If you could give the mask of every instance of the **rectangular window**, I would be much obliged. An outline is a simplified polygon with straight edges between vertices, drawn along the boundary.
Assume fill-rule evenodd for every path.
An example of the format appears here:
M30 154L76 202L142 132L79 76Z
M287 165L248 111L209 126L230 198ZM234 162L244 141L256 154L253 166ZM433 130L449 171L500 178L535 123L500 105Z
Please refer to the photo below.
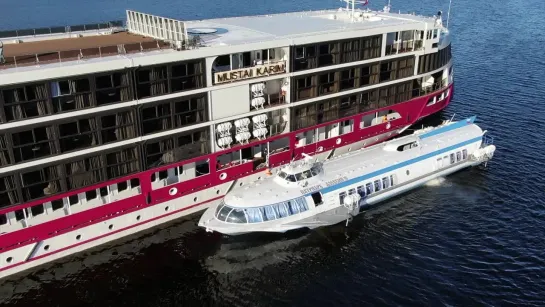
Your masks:
M298 46L294 48L293 61L293 70L298 71L315 68L317 67L316 46L312 45L305 46Z
M9 150L7 142L6 136L2 134L0 134L0 166L5 166L10 165L12 161L11 160L9 154Z
M384 189L385 189L389 188L389 184L390 182L388 177L384 177L383 179L382 177L382 185Z
M104 116L100 117L101 125L101 135L103 144L135 138L137 136L135 124L136 124L136 117L135 113L132 109L131 111L121 112L111 115Z
M394 184L394 175L390 175L390 186L393 186Z
M181 133L176 137L150 141L145 146L145 159L147 169L154 168L163 165L193 158L210 153L210 144L208 130L207 128L203 128L190 132Z
M31 209L32 216L36 216L40 215L44 213L44 208L43 204L41 204L33 206L29 209Z
M456 161L458 162L462 160L461 157L461 152L458 151L456 154Z
M196 62L191 62L178 64L171 66L171 76L170 83L172 91L173 92L185 91L193 89L201 88L204 86L203 77L203 64L201 60Z
M29 201L43 197L60 193L65 191L64 185L60 183L63 175L62 168L58 165L56 166L49 166L41 169L28 171L20 174L21 178L23 197L24 201Z
M357 80L355 75L356 71L356 69L352 68L354 69L350 69L342 71L341 70L340 76L341 74L340 83L340 91L344 90L351 89L356 87L356 82Z
M106 169L107 179L112 179L128 175L139 171L139 162L138 147L133 147L110 153L106 154Z
M2 90L2 95L4 99L4 103L3 105L6 121L13 121L47 115L51 114L51 108L49 102L49 94L46 82L40 84L28 85L16 88Z
M359 197L364 198L366 195L365 187L363 186L358 186L357 189L357 193L361 196Z
M463 160L466 160L467 158L467 149L463 149L462 152L462 156Z
M141 99L146 97L162 95L168 93L167 66L156 66L158 67L146 68L141 68L136 72L137 84L137 98Z
M12 140L15 162L27 161L56 154L54 127L50 126L45 127L40 127L25 131L14 133L12 135Z
M451 164L455 163L455 154L453 153L451 154L450 155L450 162Z
M319 95L329 94L330 93L337 92L335 73L333 72L329 73L323 74L319 76Z
M317 78L314 76L307 76L305 77L301 77L297 79L295 79L295 83L296 101L297 101L313 97L317 96L316 95L314 90L315 88L315 84L313 84L313 78Z
M61 124L58 126L59 132L59 137L60 149L62 153L68 152L79 149L91 147L99 144L98 134L97 131L98 129L95 118L90 118L88 119L82 119L67 123Z
M381 190L382 189L381 182L380 180L375 180L374 183L374 191L377 192Z
M142 127L142 131L144 135L172 129L206 121L208 120L207 103L206 95L189 98L180 98L161 104L141 109Z
M130 74L127 72L116 72L105 75L100 75L95 77L96 91L96 95L97 105L104 105L113 103L122 102L133 100L132 94L130 88L131 83L130 78Z
M368 183L364 186L366 187L366 192L368 196L370 194L373 193L373 187L372 183Z
M89 78L84 78L80 79L72 79L49 82L54 112L57 113L81 109L88 108L93 106L90 82Z
M86 192L85 191L86 196L86 200L89 201L90 201L97 198L97 191L95 190L91 190Z
M344 199L345 199L347 194L345 193L347 192L341 192L339 195L339 200L341 205L345 204L344 203Z

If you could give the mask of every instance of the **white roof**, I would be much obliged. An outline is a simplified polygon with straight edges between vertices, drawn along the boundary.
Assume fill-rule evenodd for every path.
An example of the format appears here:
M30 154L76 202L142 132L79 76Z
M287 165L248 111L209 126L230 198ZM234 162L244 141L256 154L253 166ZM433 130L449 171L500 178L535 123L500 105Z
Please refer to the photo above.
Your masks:
M351 12L344 9L330 10L286 13L282 14L251 16L203 20L199 21L185 21L189 33L195 30L202 30L207 33L209 29L217 29L217 33L200 35L205 45L212 46L231 45L247 43L254 43L279 39L290 39L299 37L329 33L365 30L390 26L413 24L434 23L434 19L430 17L419 16L407 14L401 14L356 10L354 15L357 17L352 22Z

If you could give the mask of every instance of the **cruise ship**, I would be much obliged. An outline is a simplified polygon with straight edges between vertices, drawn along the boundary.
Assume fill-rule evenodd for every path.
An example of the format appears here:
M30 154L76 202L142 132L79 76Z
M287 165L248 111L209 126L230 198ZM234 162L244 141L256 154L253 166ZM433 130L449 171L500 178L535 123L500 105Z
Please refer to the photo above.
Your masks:
M345 7L337 9L190 21L183 21L128 10L124 21L46 28L0 31L0 278L5 277L217 205L228 192L275 173L283 166L308 155L321 161L393 138L419 120L445 108L453 96L453 77L450 35L440 13L435 16L421 16L414 13L394 13L387 4L382 11L373 11L350 0Z

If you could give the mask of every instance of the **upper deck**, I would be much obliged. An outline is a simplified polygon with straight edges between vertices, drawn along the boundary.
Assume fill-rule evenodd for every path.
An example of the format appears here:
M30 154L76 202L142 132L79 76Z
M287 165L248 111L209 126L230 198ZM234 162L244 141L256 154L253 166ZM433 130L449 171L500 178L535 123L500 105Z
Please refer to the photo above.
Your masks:
M93 69L100 71L102 67L116 68L133 67L242 52L247 50L272 48L345 39L370 35L382 34L388 31L421 30L439 28L434 18L414 15L371 11L338 9L332 10L313 11L202 20L196 21L181 21L150 15L127 11L126 32L119 33L120 28L82 33L69 33L65 36L35 35L0 39L4 44L4 63L0 65L3 73L32 71L47 67L54 62L55 67L72 67L76 64L93 64L93 68L84 69L80 73L89 73Z

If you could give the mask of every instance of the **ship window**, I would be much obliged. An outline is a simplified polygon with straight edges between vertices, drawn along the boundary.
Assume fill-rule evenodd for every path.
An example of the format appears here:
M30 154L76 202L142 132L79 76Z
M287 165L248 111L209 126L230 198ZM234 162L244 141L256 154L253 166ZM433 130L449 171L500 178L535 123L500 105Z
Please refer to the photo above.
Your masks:
M225 222L232 223L247 223L247 219L243 209L233 209L229 214L225 221Z
M34 84L11 89L1 90L4 98L4 110L6 121L12 121L41 116L51 114L48 99L48 92L46 84Z
M33 206L29 209L31 209L32 216L37 216L44 213L44 208L43 204L40 204L38 205Z
M466 160L467 158L467 149L464 149L462 152L462 156L463 160Z
M106 143L124 140L133 138L137 136L136 132L135 125L136 120L134 111L129 111L125 112L120 112L116 114L108 115L100 117L101 127L102 143L106 144Z
M136 74L137 80L137 97L142 98L152 96L156 96L165 94L168 92L167 75L167 66L158 66L151 68L142 68L138 70Z
M200 88L204 86L202 74L203 70L203 65L202 61L195 61L197 62L192 62L173 65L171 68L171 74L170 83L172 92L186 91L192 89Z
M0 177L0 207L7 207L19 203L19 199L15 179L13 176L7 176L3 177Z
M12 134L12 139L14 158L15 162L25 161L39 158L52 155L56 153L54 128L50 126L33 129Z
M394 184L394 176L392 175L390 175L390 185L393 186Z
M373 194L373 188L372 183L367 183L365 186L367 195L371 194L372 192Z
M366 195L365 187L363 186L358 186L357 189L357 193L361 196L359 197L364 198Z
M458 151L456 154L456 158L457 162L461 161L461 152Z
M95 190L91 190L86 192L85 191L86 196L86 200L89 201L90 201L97 198L97 191Z
M112 179L128 175L132 173L138 172L140 170L139 163L138 147L124 149L119 151L106 154L106 171L108 179Z
M271 206L264 206L266 207L262 207L262 211L264 218L264 220L269 221L275 220L276 218L276 214L274 208Z
M74 205L78 203L79 203L79 198L77 194L76 195L72 195L68 197L68 200L70 205Z
M228 214L234 209L228 206L224 206L220 211L217 216L218 220L223 221L225 221L228 215Z
M6 225L7 223L7 218L5 214L0 214L0 225Z
M53 195L64 191L60 181L62 171L59 166L49 166L42 169L31 171L21 174L23 198L27 201L49 195Z
M257 208L249 208L245 209L248 219L248 223L254 223L263 222L263 218L261 214L261 211Z
M345 193L347 192L341 192L339 195L340 206L341 205L343 205L347 194Z
M132 97L130 89L131 82L130 81L130 76L128 72L117 72L106 75L98 76L95 77L96 89L96 97L97 105L101 105L132 100Z
M97 156L89 157L82 160L70 162L66 163L64 166L67 179L68 189L73 190L73 189L82 188L94 183L104 182L105 179L103 173L103 159L101 155Z
M451 164L455 163L455 154L453 153L451 154L450 155L450 162Z
M384 177L382 180L382 185L384 189L390 188L389 187L389 183L390 185L389 179L388 177Z
M405 151L414 148L418 147L418 143L416 141L414 142L408 143L398 146L397 151Z
M25 215L23 211L24 210L17 210L14 212L15 214L16 221L19 221L25 219Z
M59 132L59 140L61 152L67 152L78 149L90 147L99 144L97 131L96 118L91 118L87 119L83 119L72 122L61 124L58 126Z
M168 176L168 171L166 170L162 170L164 171L160 171L158 172L159 176L159 180L162 180L167 178Z
M101 197L105 197L108 196L109 192L109 191L108 187L102 187L99 189Z
M296 179L294 175L287 175L286 178L287 181L290 182L296 182Z
M195 165L196 177L197 177L209 174L210 172L210 164L208 159L206 160L197 161Z
M63 199L59 199L51 201L52 210L55 211L64 208L64 204Z
M128 186L127 181L124 181L117 183L117 188L118 192L124 191L127 190Z
M382 187L381 186L381 181L379 180L375 180L374 183L374 191L376 192L380 191Z

